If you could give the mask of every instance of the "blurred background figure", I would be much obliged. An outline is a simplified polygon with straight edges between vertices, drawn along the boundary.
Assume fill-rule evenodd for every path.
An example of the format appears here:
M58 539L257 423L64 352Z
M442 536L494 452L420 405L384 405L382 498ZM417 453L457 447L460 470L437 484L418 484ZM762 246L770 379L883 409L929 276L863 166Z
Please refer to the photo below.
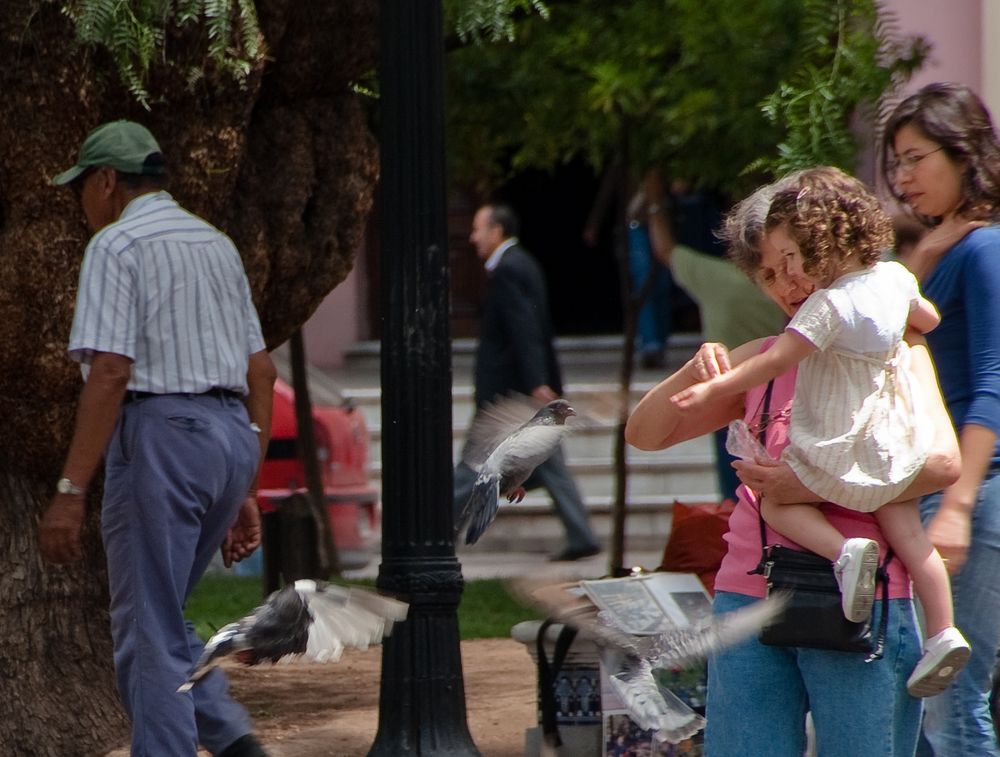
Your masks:
M478 410L504 396L514 393L531 396L540 406L559 397L562 392L561 372L554 345L554 331L551 321L543 273L538 263L519 243L517 236L519 229L517 216L508 205L486 204L475 213L470 240L487 272L488 282L483 307L474 371L475 404ZM566 547L551 558L558 561L570 561L599 554L600 547L589 525L579 489L568 471L561 446L539 466L524 485L526 489L543 486L549 493L566 532ZM471 467L460 462L455 468L454 489L454 507L457 515L470 496L478 473Z
M700 234L708 252L684 243L676 234L666 215L656 214L650 217L649 230L652 251L661 264L669 268L674 280L698 305L703 341L720 343L731 349L749 341L782 332L787 319L780 309L735 265L714 252L718 249L717 226L710 230L713 244L710 248L700 229L711 218L720 223L718 216L705 210L707 203L691 203L701 220L695 222L688 218L685 239L697 238ZM718 486L722 498L735 499L735 491L739 483L731 463L733 459L726 450L726 428L715 431L716 467ZM648 171L643 180L642 191L648 202L659 205L665 201L664 183L659 170L654 168ZM767 207L759 207L759 212L766 215ZM689 196L674 193L675 198Z

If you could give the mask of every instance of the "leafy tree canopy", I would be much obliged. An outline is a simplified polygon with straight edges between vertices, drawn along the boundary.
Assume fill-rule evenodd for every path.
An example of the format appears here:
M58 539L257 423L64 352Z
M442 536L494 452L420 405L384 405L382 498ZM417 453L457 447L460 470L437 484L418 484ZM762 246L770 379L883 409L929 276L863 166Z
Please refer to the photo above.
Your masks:
M448 61L449 146L453 172L461 179L489 187L509 172L531 167L550 168L580 156L599 168L616 149L626 128L635 168L658 162L668 173L735 194L769 173L826 162L853 170L857 147L850 125L859 107L871 106L922 62L926 49L922 40L900 41L890 18L880 14L875 0L700 0L552 0L546 3L547 16L527 13L529 2L507 10L512 42L504 32L491 33L492 45L482 41L451 52Z

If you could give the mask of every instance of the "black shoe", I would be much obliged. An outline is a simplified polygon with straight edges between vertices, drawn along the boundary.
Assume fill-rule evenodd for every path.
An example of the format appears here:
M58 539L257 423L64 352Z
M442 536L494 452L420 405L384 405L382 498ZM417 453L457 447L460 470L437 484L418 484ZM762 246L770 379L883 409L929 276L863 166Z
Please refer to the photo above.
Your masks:
M559 553L550 557L548 561L556 562L569 561L573 561L597 555L601 552L601 547L594 545L580 549L575 549L569 548L565 549Z
M263 749L261 745L253 734L246 734L229 745L226 749L219 753L218 757L269 757Z

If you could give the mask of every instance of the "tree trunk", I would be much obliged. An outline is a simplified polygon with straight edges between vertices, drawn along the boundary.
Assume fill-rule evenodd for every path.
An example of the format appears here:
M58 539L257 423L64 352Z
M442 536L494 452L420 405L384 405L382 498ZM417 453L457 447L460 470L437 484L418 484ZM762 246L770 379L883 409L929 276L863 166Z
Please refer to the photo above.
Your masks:
M65 569L42 565L37 550L37 520L52 495L68 445L81 382L79 370L66 355L78 276L88 233L73 193L49 185L50 177L72 164L85 133L104 121L125 117L147 123L162 145L170 173L170 191L183 205L231 234L244 259L269 346L282 343L350 271L370 207L377 174L377 150L363 102L349 86L375 68L377 4L366 0L310 1L258 0L257 8L269 55L267 67L253 72L245 89L201 80L192 89L184 72L204 64L204 42L195 30L168 37L167 51L176 66L156 68L151 74L152 112L145 112L122 91L106 55L77 48L69 20L53 0L0 0L0 246L0 349L7 358L0 368L0 636L0 748L4 754L93 755L124 738L124 722L113 686L104 559L97 528L101 486L92 486L83 562Z
M103 552L99 547L95 502L90 498L86 540L89 548L83 561L68 568L52 569L43 567L37 554L34 515L38 503L48 498L52 483L14 474L0 474L4 523L0 530L0 601L3 642L0 655L0 751L7 755L36 755L44 757L103 754L126 739L126 724L114 687L111 665L111 641L108 626L106 576Z

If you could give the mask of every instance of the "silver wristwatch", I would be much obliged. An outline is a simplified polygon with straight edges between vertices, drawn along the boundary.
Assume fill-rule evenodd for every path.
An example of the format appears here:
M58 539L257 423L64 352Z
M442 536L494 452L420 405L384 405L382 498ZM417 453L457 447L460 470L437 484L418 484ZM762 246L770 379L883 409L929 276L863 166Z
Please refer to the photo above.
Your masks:
M86 493L86 489L73 484L68 478L63 477L57 481L56 490L59 494L67 494L77 496L81 496Z

